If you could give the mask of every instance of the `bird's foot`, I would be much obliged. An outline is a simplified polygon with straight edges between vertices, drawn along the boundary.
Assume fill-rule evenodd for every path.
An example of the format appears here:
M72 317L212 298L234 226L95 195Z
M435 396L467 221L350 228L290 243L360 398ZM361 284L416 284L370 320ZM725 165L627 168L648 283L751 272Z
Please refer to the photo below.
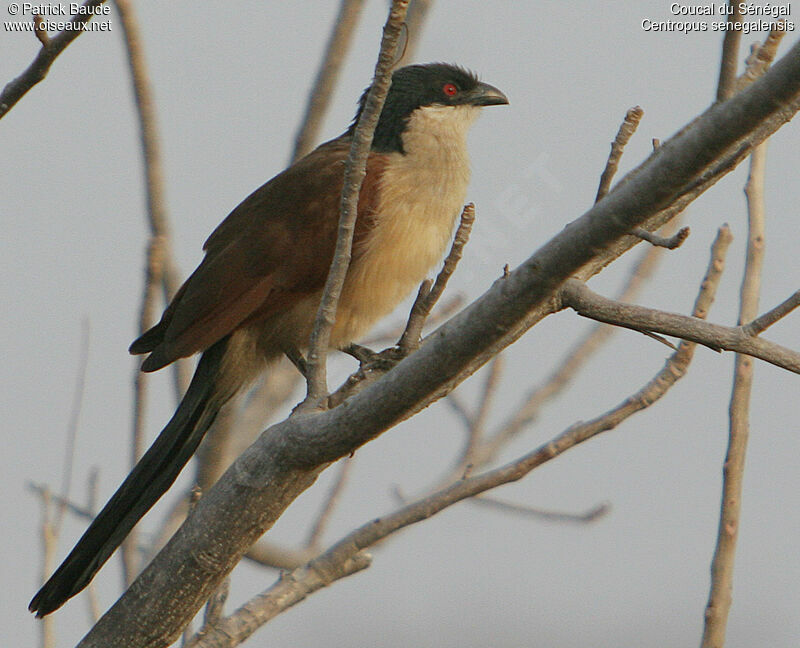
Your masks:
M396 346L387 348L380 352L376 352L366 347L352 343L340 350L358 360L362 370L366 372L376 370L387 371L404 358L405 355L400 348Z

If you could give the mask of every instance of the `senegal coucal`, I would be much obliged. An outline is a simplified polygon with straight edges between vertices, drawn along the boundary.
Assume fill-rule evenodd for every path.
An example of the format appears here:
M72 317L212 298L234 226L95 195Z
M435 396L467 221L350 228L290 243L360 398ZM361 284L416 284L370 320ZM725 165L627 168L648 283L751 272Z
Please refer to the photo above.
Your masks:
M141 368L149 373L197 352L203 352L189 387L172 419L83 535L73 550L33 599L28 608L41 617L53 611L85 587L134 526L177 478L225 402L257 376L266 364L285 354L296 357L307 345L335 247L345 165L356 124L367 98L364 92L355 121L342 136L325 143L253 192L215 229L204 245L205 257L168 306L159 322L130 345L131 354L149 354ZM346 276L331 337L331 348L342 348L358 338L407 296L443 256L465 197L470 171L465 135L482 107L509 103L504 94L458 66L436 63L409 66L396 70L376 128L358 204L351 262Z

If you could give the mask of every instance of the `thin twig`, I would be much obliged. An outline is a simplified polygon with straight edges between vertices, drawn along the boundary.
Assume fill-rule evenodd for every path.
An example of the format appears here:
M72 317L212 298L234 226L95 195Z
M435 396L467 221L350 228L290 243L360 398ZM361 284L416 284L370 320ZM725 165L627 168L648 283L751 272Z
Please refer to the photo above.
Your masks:
M731 97L736 90L736 76L739 47L742 32L736 23L741 23L743 19L739 0L729 0L730 13L728 13L726 30L723 42L720 68L717 92L717 100L722 101Z
M180 286L180 276L175 265L170 246L171 236L166 204L159 139L155 109L138 26L130 0L113 0L119 15L125 42L133 90L139 121L146 189L147 213L152 238L159 239L158 243L151 242L150 251L158 249L160 264L153 267L154 279L163 283L165 302L170 303ZM190 376L190 364L185 360L179 360L174 365L176 402L180 400L188 387ZM142 310L143 316L149 307L143 303ZM143 332L152 322L144 322ZM154 263L149 259L148 264Z
M425 326L429 328L442 323L463 306L465 302L465 296L462 294L454 294L445 299L440 301L431 314L426 320ZM391 343L397 340L401 337L407 326L407 319L403 322L390 325L384 330L379 330L366 338L361 342L364 346L371 347Z
M94 625L101 616L101 609L96 587L96 583L93 579L87 586L85 591L86 595L88 617L90 625ZM90 521L96 515L97 503L97 494L99 482L97 469L93 468L89 473L87 480L87 502L86 507Z
M614 329L604 325L597 325L577 342L559 365L542 384L531 391L522 405L518 407L510 420L481 445L480 452L474 452L473 463L480 465L488 463L507 442L535 419L542 405L562 391L588 360L612 334ZM643 116L643 110L637 106L628 111L612 144L608 160L602 174L595 202L603 198L608 192L625 146L631 138ZM634 266L617 298L625 301L633 299L644 284L653 275L661 251L656 247L650 247ZM673 228L672 223L668 223L666 228Z
M336 505L339 501L354 461L350 456L341 460L339 471L334 480L329 490L319 514L310 532L306 545L307 549L318 551L324 531Z
M409 63L414 61L421 38L425 21L433 4L433 0L412 0L409 5L406 22L407 28L407 40L403 54L402 60L409 62Z
M472 413L470 413L457 391L454 391L447 395L445 402L461 420L463 425L468 429L469 429L473 426L474 418Z
M230 593L230 578L225 578L217 589L207 603L204 615L203 624L198 632L199 636L205 634L222 620L224 612L224 606ZM191 637L187 637L187 640Z
M49 39L47 44L40 49L35 59L21 75L6 84L0 96L0 119L35 85L45 78L53 62L64 50L74 40L84 31L80 26L86 24L92 17L91 9L103 4L106 0L88 0L82 5L88 12L76 15L70 20L70 29L65 29L54 37Z
M292 163L307 154L313 147L318 139L320 129L338 79L342 65L350 47L363 5L363 0L342 0L336 20L332 31L306 107L306 111L297 134L291 159Z
M47 497L60 508L64 509L80 518L91 520L94 516L93 510L89 507L83 507L66 498L51 493L48 486L32 482L28 482L26 485L29 490L37 494L41 497Z
M434 284L426 294L420 293L411 311L405 330L398 343L399 347L406 355L419 347L422 328L431 311L443 293L449 280L456 268L462 256L464 247L468 241L475 218L475 211L474 204L470 203L463 208L453 243Z
M536 508L507 501L485 495L470 498L469 502L486 507L519 515L529 516L544 521L559 522L590 523L596 521L610 512L611 508L610 504L604 503L597 505L586 511L577 514Z
M38 40L39 40L43 47L47 47L50 41L49 36L46 29L44 25L44 21L40 14L33 14L34 31L36 36Z
M749 85L768 70L777 53L778 46L786 34L786 19L782 19L774 24L762 45L754 45L746 61L746 70L737 80L736 90L737 92Z
M636 130L644 114L644 112L641 107L637 106L628 110L615 138L611 145L611 150L604 170L601 177L595 200L597 202L607 195L610 189L611 183L616 172L623 152L625 147Z
M340 294L351 258L352 240L356 220L359 191L366 173L366 163L372 141L372 137L391 82L391 72L395 59L395 51L408 6L408 0L393 0L389 16L384 28L378 61L373 81L353 136L352 146L346 162L344 183L341 200L341 214L334 256L317 313L310 341L307 362L307 396L298 411L322 406L328 393L326 372L326 354Z
M482 442L488 417L493 399L497 391L504 364L502 355L497 355L490 364L482 392L479 399L479 403L474 415L470 417L470 424L467 429L467 440L462 455L460 467L462 475L468 475L475 466L474 460L476 451Z
M52 523L51 513L52 503L49 489L45 487L41 492L41 533L43 558L41 576L41 583L46 582L53 570L57 548L57 533ZM43 648L53 648L55 641L53 625L53 620L45 617L41 625L40 644Z
M730 423L728 448L723 466L723 480L720 515L716 547L711 567L711 586L706 609L702 648L723 648L725 641L726 627L732 599L735 553L740 523L742 488L749 428L749 412L753 375L753 360L745 355L737 354L729 412ZM752 320L757 316L764 254L764 205L763 194L766 153L766 142L754 149L750 162L750 171L745 190L748 208L749 232L744 275L740 293L739 325Z
M67 428L67 439L65 451L60 493L56 500L58 504L53 522L54 532L57 538L60 530L67 501L69 500L71 485L76 442L80 416L84 396L88 364L90 337L90 326L88 320L84 319L82 326L82 330L79 363L69 420Z
M748 323L741 327L746 335L754 336L759 334L784 317L800 305L800 289L779 305Z

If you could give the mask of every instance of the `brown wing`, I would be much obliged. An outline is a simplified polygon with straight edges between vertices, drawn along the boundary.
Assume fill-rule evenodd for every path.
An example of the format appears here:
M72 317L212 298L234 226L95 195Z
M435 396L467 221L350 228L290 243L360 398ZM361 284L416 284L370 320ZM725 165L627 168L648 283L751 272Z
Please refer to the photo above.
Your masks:
M256 315L260 318L292 305L297 299L323 288L335 246L345 161L350 147L349 138L340 138L324 144L251 194L216 228L204 245L206 255L199 266L183 285L164 313L160 322L131 344L131 353L152 353L143 364L144 371L154 371L176 360L207 348ZM367 173L359 201L355 246L369 228L369 217L376 200L378 182L385 163L385 156L373 153L368 160Z

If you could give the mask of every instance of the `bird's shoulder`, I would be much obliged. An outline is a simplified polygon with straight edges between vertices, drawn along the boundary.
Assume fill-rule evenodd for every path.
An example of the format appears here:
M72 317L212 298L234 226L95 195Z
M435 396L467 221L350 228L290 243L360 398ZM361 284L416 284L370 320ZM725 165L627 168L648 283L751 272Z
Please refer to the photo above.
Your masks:
M353 138L345 134L321 145L255 190L246 198L221 222L204 243L203 250L212 254L226 248L232 241L247 235L273 249L278 240L288 237L302 239L312 233L319 237L320 231L328 229L337 221L346 162ZM379 153L371 153L368 160L363 197L369 201L369 191L382 173L386 156Z

